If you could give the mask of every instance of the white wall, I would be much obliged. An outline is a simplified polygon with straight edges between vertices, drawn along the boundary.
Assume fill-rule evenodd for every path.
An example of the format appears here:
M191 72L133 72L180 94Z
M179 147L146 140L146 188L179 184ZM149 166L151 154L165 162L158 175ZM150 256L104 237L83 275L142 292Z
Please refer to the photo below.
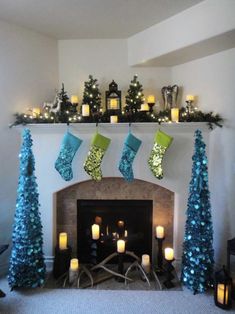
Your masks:
M226 254L226 241L235 236L235 103L235 88L234 84L235 80L235 49L231 49L220 53L178 66L172 67L172 82L179 84L183 90L183 100L186 94L190 94L197 95L197 103L200 109L217 112L221 114L225 119L225 123L222 129L219 128L211 133L210 144L210 173L210 184L212 207L212 211L214 223L214 242L217 262L224 262Z
M60 83L65 82L65 89L71 94L78 94L81 103L83 93L84 83L88 78L88 74L92 74L99 81L103 99L105 92L108 88L109 83L114 79L118 85L120 90L122 90L123 100L132 78L135 73L137 73L140 81L143 85L145 94L152 93L160 97L160 89L170 82L170 68L132 68L128 66L127 55L127 40L108 40L102 40L60 40L58 45L59 47L59 71Z
M22 112L30 107L37 106L45 100L49 99L54 95L54 90L58 84L58 74L57 41L34 32L0 21L0 93L1 97L0 102L0 166L0 244L9 243L11 239L13 217L15 209L16 192L18 177L18 156L20 140L20 135L7 127L13 120L13 113L18 111ZM0 258L0 270L2 271L6 263L10 250L9 250Z

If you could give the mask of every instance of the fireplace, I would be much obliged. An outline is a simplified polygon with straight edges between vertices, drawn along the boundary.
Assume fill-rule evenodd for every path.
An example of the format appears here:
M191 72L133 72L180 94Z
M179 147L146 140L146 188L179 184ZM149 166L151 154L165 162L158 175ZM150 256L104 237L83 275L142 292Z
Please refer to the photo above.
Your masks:
M80 261L84 263L92 262L93 257L92 254L92 247L93 243L92 239L91 228L92 224L98 224L100 229L99 250L95 258L98 263L109 255L116 251L117 241L119 239L124 239L126 243L126 250L132 251L138 256L145 254L151 255L152 251L152 222L153 200L77 200L77 245L77 254Z

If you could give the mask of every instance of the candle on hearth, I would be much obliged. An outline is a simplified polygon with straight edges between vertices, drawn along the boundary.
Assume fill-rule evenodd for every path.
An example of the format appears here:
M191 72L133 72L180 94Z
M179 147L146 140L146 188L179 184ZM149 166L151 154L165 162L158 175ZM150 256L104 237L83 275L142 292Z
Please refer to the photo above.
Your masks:
M125 251L125 241L123 240L118 240L117 243L117 252L120 253L124 253Z
M124 237L126 237L127 239L128 235L128 231L126 229L124 232Z
M194 95L186 95L186 101L194 101Z
M90 114L90 106L87 104L83 104L82 107L82 116L84 117L88 117Z
M174 122L179 122L179 108L172 108L171 111L171 121Z
M64 250L67 249L67 233L63 232L64 233L60 233L59 236L59 248L60 250Z
M153 95L149 95L147 98L147 103L155 103L155 96Z
M120 228L123 228L124 226L124 221L120 220L117 222L117 226Z
M118 116L117 115L114 115L110 116L110 123L114 124L117 123L118 123Z
M94 240L98 240L100 237L100 226L97 224L93 224L92 227L92 239Z
M174 250L171 248L165 248L165 259L169 261L172 261L174 258Z
M228 286L223 284L218 284L217 287L217 301L222 304L228 304ZM225 300L224 298L225 295Z
M148 254L144 254L142 255L141 264L146 273L149 273L150 271L150 256Z
M141 108L140 111L149 111L149 105L145 103L143 104L141 104Z
M77 258L74 258L70 260L70 270L75 271L77 271L79 268L79 262Z
M111 100L110 98L110 109L115 110L119 109L118 108L118 100L116 98L112 98Z
M78 96L76 95L72 95L71 98L71 103L74 104L78 104Z
M164 237L164 227L162 226L156 226L156 238L161 239L165 238Z

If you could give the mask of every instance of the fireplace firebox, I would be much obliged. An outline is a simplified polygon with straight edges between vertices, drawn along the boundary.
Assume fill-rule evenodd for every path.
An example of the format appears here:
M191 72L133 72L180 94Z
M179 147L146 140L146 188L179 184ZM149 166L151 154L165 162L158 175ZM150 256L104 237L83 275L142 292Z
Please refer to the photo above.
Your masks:
M92 238L91 226L96 223L100 225L100 237L98 245L97 262L98 262L117 250L117 240L123 238L126 242L126 250L132 251L137 255L141 257L142 254L152 254L152 228L153 206L153 200L77 200L77 250L79 260L83 263L87 263L91 262Z

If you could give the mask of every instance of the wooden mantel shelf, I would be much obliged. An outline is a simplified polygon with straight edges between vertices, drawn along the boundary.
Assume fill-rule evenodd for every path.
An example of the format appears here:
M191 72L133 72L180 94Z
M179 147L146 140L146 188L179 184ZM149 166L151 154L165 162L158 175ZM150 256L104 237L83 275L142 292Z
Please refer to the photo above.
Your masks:
M148 122L148 123L143 122L141 123L135 122L131 124L131 130L143 133L147 133L155 131L158 129L160 129L168 131L172 131L176 133L191 133L198 129L204 132L210 132L207 122L194 122L172 123L163 123L161 124ZM67 125L63 123L57 123L53 124L49 123L50 124L29 124L24 126L19 124L13 128L20 131L24 128L28 128L35 133L63 133L67 129ZM98 126L99 131L102 132L102 131L112 133L126 133L129 127L129 123L119 123L115 124L107 123L99 123ZM71 131L76 131L80 133L91 133L95 132L96 128L96 123L70 123L69 127ZM214 130L216 127L214 125Z

